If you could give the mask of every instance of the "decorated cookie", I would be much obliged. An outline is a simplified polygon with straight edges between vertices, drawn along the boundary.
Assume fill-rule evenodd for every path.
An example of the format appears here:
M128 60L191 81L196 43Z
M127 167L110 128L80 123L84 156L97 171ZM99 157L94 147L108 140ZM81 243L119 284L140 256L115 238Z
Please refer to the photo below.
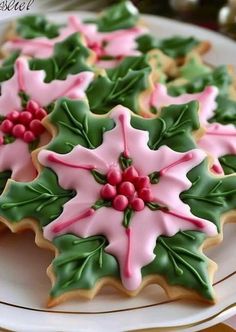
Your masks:
M84 72L77 75L70 75L65 81L54 81L50 83L44 83L45 74L44 71L32 71L26 58L21 57L16 60L14 74L11 79L2 83L0 101L0 115L1 119L0 132L0 165L1 191L4 189L5 183L9 177L18 181L30 181L34 179L37 174L31 158L31 152L44 144L48 143L50 136L41 122L47 115L56 100L63 96L79 99L85 97L84 92L93 77L93 73L89 72Z
M14 231L26 228L37 230L39 246L53 246L57 255L48 271L53 285L48 304L52 306L75 296L93 297L103 285L112 285L130 295L135 295L148 284L159 283L171 298L180 298L189 297L214 302L215 298L212 282L216 265L203 254L202 247L219 241L223 221L227 221L227 213L236 207L236 177L215 177L208 169L208 159L204 151L196 148L194 141L193 132L197 135L199 127L197 101L182 105L173 105L162 109L158 118L145 119L133 114L126 108L119 105L106 115L101 116L92 114L85 102L63 99L57 102L54 110L46 120L54 138L47 147L39 152L37 159L41 166L38 178L29 183L21 183L10 180L0 199L0 214L4 223ZM44 241L40 235L42 230Z
M157 88L156 101L158 98L159 91L165 101L170 101L166 104L165 102L163 105L169 105L169 102L173 103L183 100L187 101L192 100L190 95L187 96L186 93L194 95L197 97L197 93L201 92L208 86L214 86L218 88L218 92L215 96L212 95L216 102L215 107L211 102L207 107L209 112L202 120L202 124L207 125L205 136L199 141L199 145L215 157L215 171L219 173L223 171L227 174L235 173L236 169L236 157L235 142L236 128L235 130L236 120L235 78L230 67L222 66L215 68L206 67L198 61L199 75L196 73L191 75L191 68L186 65L183 67L185 71L182 71L183 77L175 81L168 84L168 94L163 86L161 89ZM175 96L180 96L177 98L172 98Z
M81 36L79 33L75 33L67 38L63 41L59 43L55 44L52 56L47 58L43 59L34 58L29 60L29 65L32 70L44 70L46 73L45 82L50 82L54 80L65 80L69 74L77 74L83 71L91 71L94 60L94 53L84 46L81 40ZM19 51L14 53L12 53L10 57L4 60L0 69L0 82L4 81L10 78L14 73L14 64L19 55Z
M142 53L137 50L137 46L136 39L148 31L147 28L138 25L139 15L137 10L130 1L120 3L101 13L98 18L90 22L83 22L75 16L70 16L65 27L59 27L49 22L49 33L45 27L47 22L44 18L36 16L30 16L19 20L16 29L18 36L12 37L3 45L2 52L6 54L10 52L19 50L24 54L33 57L40 58L44 58L52 56L54 44L62 41L70 35L76 32L80 32L84 39L86 46L95 52L96 55L97 65L104 67L113 67L120 62L120 60L126 56L138 55Z

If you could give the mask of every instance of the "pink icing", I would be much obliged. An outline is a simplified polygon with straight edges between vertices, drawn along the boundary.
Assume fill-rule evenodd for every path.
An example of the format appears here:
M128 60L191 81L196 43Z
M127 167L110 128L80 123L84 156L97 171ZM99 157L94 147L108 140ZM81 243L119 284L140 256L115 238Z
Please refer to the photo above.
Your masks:
M217 234L216 226L209 221L197 217L192 214L188 205L184 204L179 197L180 193L192 186L186 174L206 157L205 153L201 150L196 149L186 153L176 152L164 145L156 151L149 149L148 144L148 132L135 129L130 125L130 111L121 106L116 106L110 114L116 124L115 128L104 133L103 143L95 149L90 149L80 146L75 147L70 153L63 155L44 150L39 153L39 161L44 165L53 169L57 175L60 186L66 189L73 189L78 193L75 197L65 204L62 214L50 224L44 228L44 237L51 240L55 237L55 228L61 232L56 235L70 233L85 237L102 234L108 239L109 245L105 250L117 258L120 268L123 285L130 290L135 290L140 286L142 278L141 273L141 268L151 262L155 257L153 253L156 243L156 239L161 235L172 236L181 230L196 230L200 227L203 232L210 236ZM133 162L133 166L137 171L139 175L144 177L153 172L158 172L165 169L158 183L150 185L155 202L159 202L169 208L155 211L151 211L147 206L142 210L134 212L128 229L122 225L124 213L111 207L103 207L81 219L81 215L89 211L94 203L99 199L102 185L95 181L90 170L69 167L57 162L53 162L47 157L53 155L59 160L69 164L78 165L91 164L96 166L96 170L106 175L110 169L120 170L118 160L120 156L124 151L123 130L125 130L129 155Z
M67 79L63 81L54 81L50 83L44 83L45 73L44 71L31 71L28 64L27 59L22 57L17 60L15 66L15 73L11 79L2 83L2 93L0 97L0 111L2 116L6 116L14 111L22 111L21 101L18 93L23 89L26 94L34 101L38 103L41 107L46 106L55 100L62 96L81 98L85 96L84 92L94 75L90 72L86 72L76 75L69 75ZM36 171L33 165L28 146L29 145L24 142L17 139L13 143L0 146L0 172L7 170L12 170L12 178L19 181L30 181L36 176ZM40 144L42 145L47 143L49 139L49 135L45 132L40 139Z
M208 121L213 115L217 105L215 100L218 94L218 89L215 87L207 87L203 92L194 94L186 94L176 97L168 96L167 89L163 84L157 84L150 100L150 104L158 109L173 104L183 104L196 99L200 105L199 116L201 125L205 127L206 129L205 133L198 142L198 146L210 154L213 158L213 162L212 171L218 174L224 174L223 170L218 158L224 155L231 154L236 154L236 128L232 125L224 125L215 123L211 124Z
M83 23L75 16L70 16L68 19L68 23L66 27L61 30L59 36L53 39L49 39L45 37L40 37L29 40L26 39L16 38L4 44L3 49L9 52L20 49L22 54L39 58L46 58L52 56L53 52L53 48L56 43L60 42L75 32L80 32L85 38L87 46L93 50L97 55L98 65L105 68L113 67L119 63L122 57L134 55L139 55L140 53L137 49L136 38L147 32L147 29L142 27L136 27L128 29L124 29L106 33L98 32L96 24L89 24ZM100 60L101 56L111 56L116 59L107 61Z
M160 109L163 107L174 104L177 105L184 104L196 100L199 102L200 107L199 114L200 120L202 125L206 125L208 123L207 120L213 116L215 110L217 105L215 101L218 94L218 90L215 86L210 86L206 87L204 91L199 93L191 94L183 94L179 96L175 97L168 95L167 88L164 84L156 84L155 89L152 95L150 100L150 104L158 109Z
M198 146L203 149L210 154L213 158L213 166L212 170L218 174L222 174L224 173L221 165L218 159L220 157L229 154L236 154L236 128L232 125L222 125L217 123L209 124L206 130L205 134L198 142Z

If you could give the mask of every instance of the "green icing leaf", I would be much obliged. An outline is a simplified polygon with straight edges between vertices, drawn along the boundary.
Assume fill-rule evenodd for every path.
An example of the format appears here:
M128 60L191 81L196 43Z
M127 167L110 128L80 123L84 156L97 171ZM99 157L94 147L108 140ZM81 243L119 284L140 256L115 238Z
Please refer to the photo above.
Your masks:
M9 79L13 76L14 72L14 64L16 60L20 54L20 52L18 51L11 53L11 55L3 61L3 62L0 68L0 82L1 82L5 81Z
M62 25L59 25L48 21L44 16L38 15L32 15L30 16L26 16L17 20L17 29L16 27L17 32L20 36L21 37L27 39L32 39L34 38L43 36L51 39L57 37L59 34L59 30Z
M180 197L183 201L189 205L193 214L201 218L209 220L215 224L220 231L220 218L222 214L228 211L236 208L236 176L231 176L219 178L212 175L208 172L208 167L207 160L202 163L190 171L187 175L192 184L191 188L185 192L181 193Z
M98 31L103 32L109 32L121 29L126 29L134 27L136 25L139 18L139 13L136 7L132 3L131 1L122 1L118 3L111 6L105 10L100 13L96 19L91 19L85 21L93 24L94 23L98 26Z
M91 70L87 63L87 60L90 55L90 51L82 45L80 34L75 33L60 43L57 43L54 47L54 52L52 57L45 59L34 59L30 60L30 66L31 70L44 70L46 73L45 82L48 83L52 81L57 79L62 80L66 79L69 74L75 74L79 73L83 71Z
M162 236L157 240L157 244L155 248L154 253L156 256L154 260L148 265L142 269L142 275L158 274L163 276L167 281L169 285L176 286L182 286L185 288L196 291L209 300L213 300L214 296L214 292L208 276L208 268L209 262L206 256L201 253L199 249L206 237L204 233L194 231L178 232L174 237L166 237Z
M209 66L205 65L193 56L189 59L188 60L186 64L184 64L179 70L181 79L182 78L186 78L187 80L191 80L201 75L208 74L212 71L212 70Z
M129 108L134 112L138 113L139 105L138 98L140 93L148 87L149 83L148 78L152 68L149 65L145 56L141 56L139 57L128 57L122 61L120 65L113 69L107 70L107 76L98 76L90 85L86 93L88 98L91 111L97 114L105 114L118 104L121 104Z
M223 169L225 174L227 175L229 174L236 173L236 155L226 155L219 158L220 163Z
M184 105L173 105L166 107L162 109L161 114L159 118L149 119L145 119L137 117L132 117L131 123L133 127L138 129L145 130L149 131L149 142L148 144L150 148L155 150L164 145L168 146L174 150L178 151L183 152L196 147L195 142L192 136L192 131L199 129L198 108L198 103L194 101Z
M53 243L59 252L59 256L53 260L53 268L56 278L56 282L51 292L53 298L61 295L65 292L82 289L90 289L96 286L96 284L101 278L110 277L119 278L119 269L118 264L115 258L105 252L105 248L108 244L105 238L101 236L88 237L83 239L73 235L63 235L54 239Z
M154 49L159 49L164 53L169 56L173 58L177 58L180 57L185 56L194 48L199 44L199 41L193 37L189 37L175 36L173 37L160 40L157 39L151 35L147 34L137 37L136 41L138 44L138 50L142 52L142 53L146 53L151 50Z
M220 66L215 69L210 73L205 74L194 78L193 80L182 85L177 86L170 83L168 89L169 94L173 96L177 96L186 93L195 93L203 91L206 86L215 86L219 88L219 94L222 95L227 95L229 91L229 87L232 82L232 79L228 71L227 66Z
M218 96L216 102L217 100L217 108L214 113L214 116L208 121L211 122L217 122L225 125L229 124L233 124L236 125L236 101L232 100L225 96Z
M112 119L95 117L90 111L88 105L82 101L74 101L64 98L57 102L54 111L50 114L49 121L58 129L58 134L49 145L47 149L62 153L68 153L77 145L81 145L92 149L97 147L103 142L103 133L108 130L110 130L114 127L114 123Z
M5 186L7 181L11 176L12 172L7 170L7 171L0 172L0 194L2 194L2 193L5 188Z
M11 181L9 185L1 197L0 202L0 215L13 223L19 222L24 218L31 217L37 219L40 223L41 227L45 226L61 214L64 204L74 196L74 192L69 190L64 190L59 186L57 176L52 170L45 168L37 179L32 182L27 183L23 183Z

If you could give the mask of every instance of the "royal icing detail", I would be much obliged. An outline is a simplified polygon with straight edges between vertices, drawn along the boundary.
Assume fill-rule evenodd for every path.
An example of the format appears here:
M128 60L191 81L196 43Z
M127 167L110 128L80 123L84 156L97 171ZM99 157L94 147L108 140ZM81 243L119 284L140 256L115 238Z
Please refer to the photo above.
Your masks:
M59 235L71 233L83 238L103 234L108 240L109 244L106 251L116 257L119 263L121 278L124 286L129 290L135 290L140 286L142 279L141 268L152 262L155 257L153 253L157 238L162 235L172 236L181 230L196 230L206 233L209 237L217 234L216 226L210 221L196 217L191 212L189 206L180 200L180 193L190 188L191 184L187 177L188 172L203 161L205 154L202 150L195 149L184 153L175 152L166 146L162 146L157 150L151 150L148 146L148 132L132 128L130 121L130 111L122 106L116 106L110 114L115 123L115 128L104 133L102 144L93 150L78 145L69 153L63 155L43 149L39 154L39 160L41 164L52 169L57 175L60 186L65 189L74 189L77 195L65 204L62 214L50 224L44 228L44 235L46 239L52 240Z
M13 179L20 181L30 181L35 177L36 173L35 167L33 166L28 144L33 142L37 139L40 139L37 145L42 145L47 143L49 139L49 135L45 130L41 122L47 114L45 108L60 97L64 96L81 99L85 97L84 91L86 89L93 77L93 73L89 72L84 72L77 75L69 75L67 79L63 81L54 81L50 83L44 83L45 74L44 71L31 71L26 58L22 57L17 59L15 66L15 72L12 78L7 81L3 82L1 87L0 106L1 121L0 130L0 171L11 170ZM26 105L22 107L22 98L27 98Z
M68 17L68 22L66 27L61 29L58 37L51 39L44 37L39 37L32 39L24 39L20 37L17 37L5 43L3 47L3 50L10 52L20 49L22 54L38 58L46 58L52 56L55 44L62 41L74 33L79 32L85 39L86 46L95 52L97 59L97 65L104 68L111 68L118 64L123 58L127 56L139 55L142 53L137 50L136 38L147 32L147 29L142 27L135 27L109 32L98 32L96 24L87 24L80 21L76 16L73 15ZM105 58L113 58L109 60Z
M184 104L193 100L197 100L200 106L199 111L199 117L201 125L205 127L205 132L204 134L197 143L199 147L206 151L213 159L213 163L212 170L219 175L224 173L223 169L218 159L223 156L229 154L236 154L236 128L232 125L224 125L216 123L209 123L208 120L213 117L214 111L217 107L216 98L218 95L218 89L212 86L206 87L204 91L200 93L190 94L184 94L177 97L168 96L167 87L161 84L157 84L150 100L150 104L158 109L173 104Z

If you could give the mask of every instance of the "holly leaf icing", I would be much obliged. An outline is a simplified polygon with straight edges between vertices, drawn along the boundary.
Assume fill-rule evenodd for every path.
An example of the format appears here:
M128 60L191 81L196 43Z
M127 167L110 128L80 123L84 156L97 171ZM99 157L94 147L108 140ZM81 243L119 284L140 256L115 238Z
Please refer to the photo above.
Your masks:
M236 173L236 156L235 154L233 155L226 155L219 158L219 161L223 169L225 174L227 175L229 174Z
M139 107L139 99L138 101L139 94L147 88L149 84L148 78L152 69L149 65L145 56L141 56L139 57L129 57L123 60L119 66L113 69L107 70L107 75L98 75L90 85L87 91L87 95L91 111L97 114L104 114L111 110L110 109L118 104L121 104L129 108L134 112L138 113Z
M5 81L9 79L13 76L14 72L14 64L17 58L19 57L20 53L21 52L16 51L12 53L11 54L8 58L5 59L1 65L0 70L0 82L1 82Z
M91 69L87 62L89 57L91 54L89 50L82 43L80 34L76 33L59 43L55 44L54 49L53 56L45 59L35 59L30 60L30 68L33 70L44 70L46 73L45 82L50 82L57 79L60 80L64 80L70 74L75 74L79 73L83 71L91 71Z
M44 16L38 15L29 15L31 16L26 16L21 18L17 20L17 26L16 28L17 34L26 39L31 39L39 37L44 36L50 39L57 37L59 34L59 30L61 26L61 25L48 21Z
M181 286L190 290L194 290L203 295L205 299L213 300L214 296L214 291L208 276L209 259L199 250L200 246L204 243L206 237L204 233L193 231L186 231L178 233L172 237L166 237L162 236L157 240L157 244L154 250L155 258L151 263L142 269L143 276L148 275L156 275L154 274L162 275L171 286Z
M193 80L186 83L182 85L174 85L170 82L168 89L169 94L173 96L178 96L185 93L194 93L203 91L206 86L214 86L218 87L220 95L227 95L229 91L229 87L232 82L232 79L228 71L228 70L227 66L220 66L216 68L210 73L207 73L194 78Z
M77 74L83 71L91 71L91 68L88 63L88 60L91 55L91 51L83 45L81 40L81 36L78 32L70 36L61 42L56 43L53 48L53 55L47 58L34 58L29 60L30 70L44 70L46 74L44 81L48 83L54 80L65 80L69 74ZM0 69L0 82L4 81L12 77L14 73L14 66L16 59L20 56L20 51L16 51L11 54L5 61Z
M196 167L188 173L188 177L192 183L191 188L180 195L181 199L189 205L193 214L211 221L218 227L218 230L220 230L220 217L226 212L236 208L236 176L220 177L216 177L206 171L208 166L206 161Z
M48 149L62 153L66 153L71 151L78 144L92 149L98 146L102 143L104 132L113 128L114 124L112 120L108 118L97 118L90 112L89 107L84 101L74 101L64 98L56 103L55 108L48 120L56 127L58 134L49 145Z
M192 136L192 132L199 128L198 107L198 103L194 101L184 105L172 105L161 109L160 117L151 119L142 119L138 117L133 117L131 121L133 127L139 129L143 130L147 130L149 134L149 142L148 144L150 148L156 150L162 145L166 145L176 151L186 151L196 146L195 142Z
M54 298L70 291L81 289L91 289L96 286L98 281L105 277L112 277L117 279L119 275L119 268L116 259L111 255L105 252L105 248L108 244L106 239L102 236L96 236L84 238L80 238L74 235L68 234L54 238L53 242L59 253L52 263L54 273L56 277L56 282L51 291L51 297Z
M217 108L214 112L214 116L210 119L209 118L209 122L216 122L225 125L231 124L236 125L236 101L233 100L226 96L218 96L217 101Z
M193 37L189 37L175 36L170 38L162 39L159 40L149 34L144 34L146 35L141 36L136 39L136 41L138 44L138 50L142 52L142 53L146 53L151 50L156 49L156 48L161 50L162 52L171 57L174 58L185 56L194 48L200 43L197 39Z
M36 180L28 183L11 181L4 192L1 197L1 215L11 222L14 223L19 222L23 219L29 217L36 218L39 222L41 227L45 226L62 213L62 208L65 203L74 196L73 190L65 190L59 186L57 176L52 170L45 168L41 173Z
M96 19L90 19L85 21L87 22L96 24L99 32L109 32L121 29L126 29L134 27L136 25L139 18L139 13L136 7L132 3L131 1L123 1L110 7L100 13Z

